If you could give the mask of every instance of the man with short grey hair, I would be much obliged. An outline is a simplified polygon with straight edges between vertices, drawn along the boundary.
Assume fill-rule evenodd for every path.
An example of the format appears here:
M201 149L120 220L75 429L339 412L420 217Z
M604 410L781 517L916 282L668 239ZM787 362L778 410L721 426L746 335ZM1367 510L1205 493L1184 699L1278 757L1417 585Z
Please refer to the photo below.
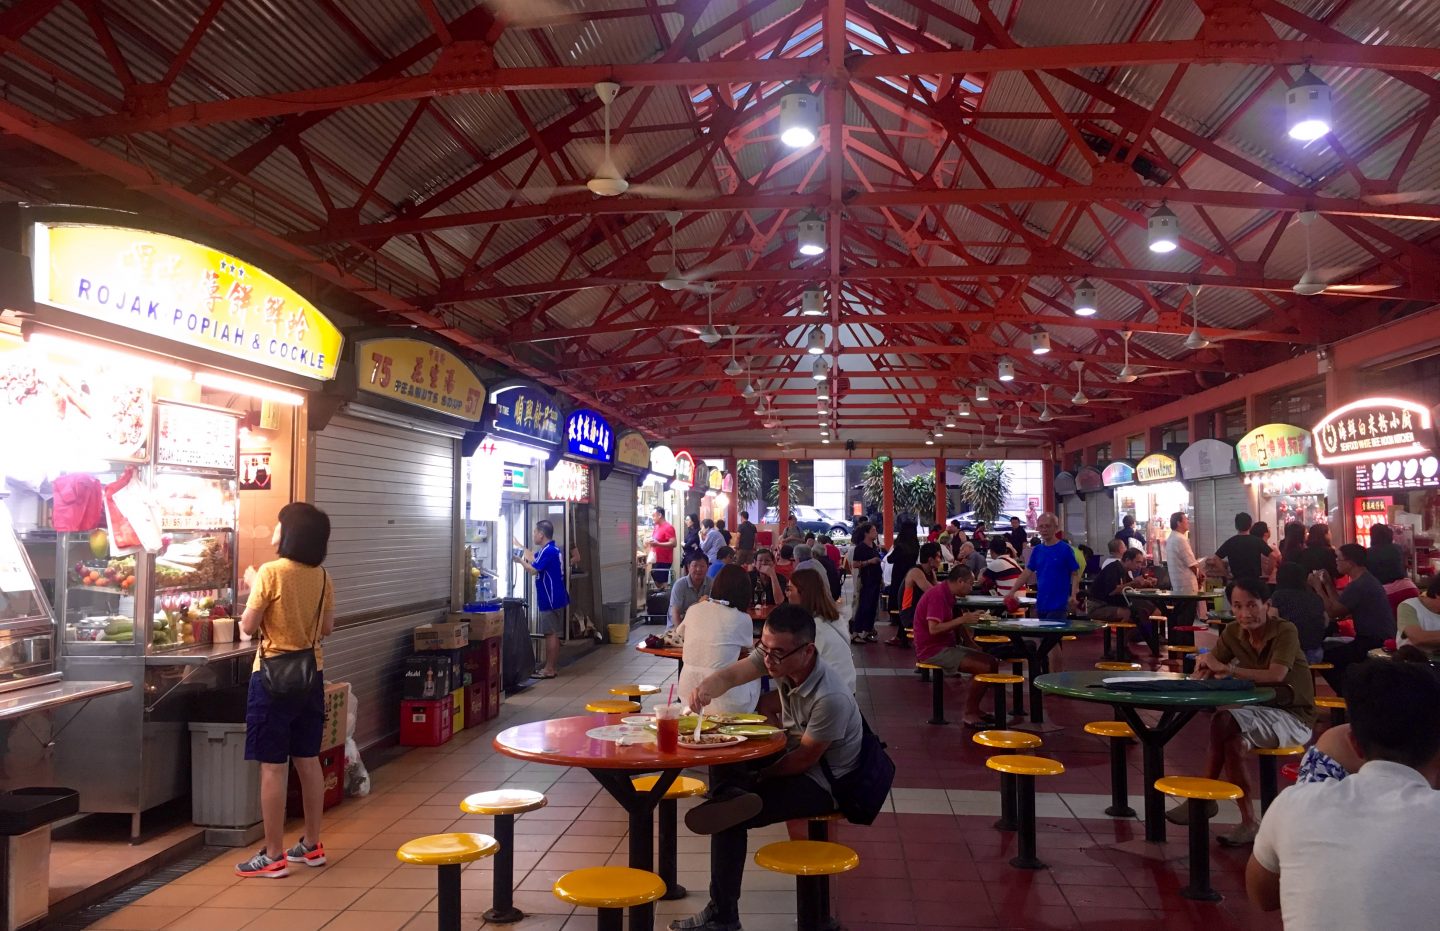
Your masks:
M811 546L806 544L799 544L794 547L793 555L795 563L793 572L809 568L825 574L824 567L813 559L813 550Z

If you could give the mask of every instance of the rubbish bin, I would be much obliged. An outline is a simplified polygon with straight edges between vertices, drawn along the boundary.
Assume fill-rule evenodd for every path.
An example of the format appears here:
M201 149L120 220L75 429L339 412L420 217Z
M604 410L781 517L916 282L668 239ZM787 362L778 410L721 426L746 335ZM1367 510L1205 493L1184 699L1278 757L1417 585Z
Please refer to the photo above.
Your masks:
M48 917L51 828L52 823L79 812L78 791L67 788L29 787L0 794L0 884L4 906L0 919L4 931L10 931L42 920Z
M623 601L605 603L603 607L604 611L604 620L606 624L610 643L623 645L628 642L630 628L629 603Z
M263 820L260 800L258 763L244 760L246 727L245 723L190 722L191 747L192 819L195 824L209 828L245 829Z

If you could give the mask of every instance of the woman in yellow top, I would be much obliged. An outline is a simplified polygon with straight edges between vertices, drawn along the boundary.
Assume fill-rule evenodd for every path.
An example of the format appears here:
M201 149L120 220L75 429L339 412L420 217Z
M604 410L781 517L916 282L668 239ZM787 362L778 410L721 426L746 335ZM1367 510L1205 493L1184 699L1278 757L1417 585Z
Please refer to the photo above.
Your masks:
M288 875L289 862L318 868L326 862L320 834L324 784L318 759L324 716L323 654L319 642L334 630L333 590L327 573L321 567L327 552L331 521L324 512L307 503L292 503L281 509L273 540L280 558L262 565L255 576L240 628L247 637L259 633L260 643L249 684L245 759L260 762L260 790L266 847L236 868L242 877L280 878ZM260 675L261 657L314 648L317 674L308 693L293 700L269 695ZM300 782L304 814L304 833L296 845L285 850L283 832L285 817L288 764L293 761Z

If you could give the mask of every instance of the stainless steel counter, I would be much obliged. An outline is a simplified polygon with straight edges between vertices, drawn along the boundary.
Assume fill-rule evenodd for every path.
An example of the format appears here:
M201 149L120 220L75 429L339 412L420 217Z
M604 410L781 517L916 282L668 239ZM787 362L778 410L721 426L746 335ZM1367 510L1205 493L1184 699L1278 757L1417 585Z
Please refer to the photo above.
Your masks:
M143 665L150 666L183 665L202 666L214 662L237 658L252 654L257 650L258 641L223 644L206 644L145 656Z
M22 689L0 695L0 721L6 720L111 693L127 691L133 687L130 681L64 681L62 682Z

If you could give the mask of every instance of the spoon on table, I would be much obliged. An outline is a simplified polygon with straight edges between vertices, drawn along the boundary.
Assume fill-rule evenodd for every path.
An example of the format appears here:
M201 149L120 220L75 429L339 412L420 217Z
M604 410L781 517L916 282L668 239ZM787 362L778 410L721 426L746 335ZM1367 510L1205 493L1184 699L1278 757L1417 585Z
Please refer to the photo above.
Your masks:
M703 711L704 710L696 712L697 722L692 742L699 744L704 720Z

